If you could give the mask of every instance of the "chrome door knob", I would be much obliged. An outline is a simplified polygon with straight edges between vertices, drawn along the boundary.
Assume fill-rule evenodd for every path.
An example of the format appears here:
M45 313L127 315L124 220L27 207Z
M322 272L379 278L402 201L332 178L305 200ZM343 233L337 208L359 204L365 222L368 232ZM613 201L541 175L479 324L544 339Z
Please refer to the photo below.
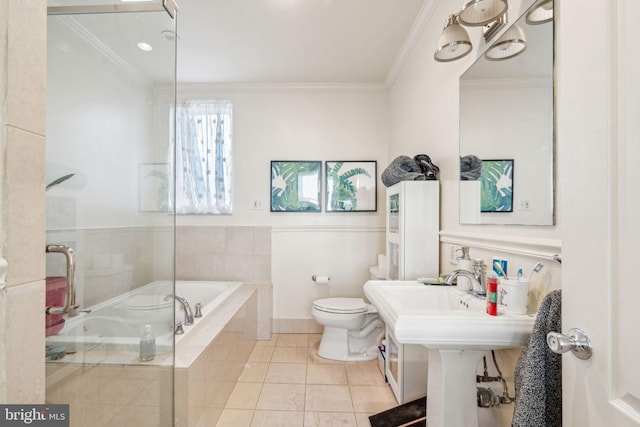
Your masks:
M552 352L560 354L570 351L572 351L575 356L581 359L589 359L592 354L592 347L589 338L585 335L583 331L577 328L569 329L568 336L557 332L550 332L547 336L547 344Z

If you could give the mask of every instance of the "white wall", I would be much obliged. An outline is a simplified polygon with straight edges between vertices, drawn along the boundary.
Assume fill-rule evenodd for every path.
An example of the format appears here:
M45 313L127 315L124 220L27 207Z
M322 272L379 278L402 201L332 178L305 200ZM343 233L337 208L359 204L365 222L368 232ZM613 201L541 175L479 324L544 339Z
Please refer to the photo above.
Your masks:
M378 177L387 165L387 150L390 130L387 90L377 86L303 86L283 85L261 86L219 86L213 85L179 85L179 99L227 99L233 101L234 121L233 152L233 214L225 216L178 216L177 225L204 226L272 226L272 277L274 296L275 331L294 330L301 332L317 328L310 320L311 303L315 298L329 295L362 296L362 286L368 277L369 266L377 264L377 254L384 252L384 187L378 178L378 198L377 212L359 213L328 213L324 211L320 213L270 213L270 160L374 160L378 162ZM313 274L331 276L331 287L317 286L310 280ZM251 203L255 200L262 202L263 209L254 210Z

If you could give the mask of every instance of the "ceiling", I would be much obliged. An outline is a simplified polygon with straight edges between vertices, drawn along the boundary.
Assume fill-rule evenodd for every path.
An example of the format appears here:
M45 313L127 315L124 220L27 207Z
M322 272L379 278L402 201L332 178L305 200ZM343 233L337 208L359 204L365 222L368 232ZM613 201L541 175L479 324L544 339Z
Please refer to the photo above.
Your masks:
M384 83L421 9L424 0L179 0L178 29L178 82L253 83Z

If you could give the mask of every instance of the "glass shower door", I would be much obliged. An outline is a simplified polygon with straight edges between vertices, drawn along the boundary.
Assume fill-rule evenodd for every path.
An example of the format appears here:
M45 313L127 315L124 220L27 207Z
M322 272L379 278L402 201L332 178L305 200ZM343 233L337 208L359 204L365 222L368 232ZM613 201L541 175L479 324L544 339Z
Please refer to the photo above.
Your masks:
M48 403L70 404L70 426L173 426L173 403L174 249L173 174L175 81L175 20L159 5L146 4L143 9L132 3L120 3L111 7L92 6L84 10L67 4L62 8L51 8L48 22L47 139L46 190L47 214L47 245L71 249L75 257L75 307L64 315L52 309L46 317L46 399ZM68 257L57 251L47 254L47 306L59 307L66 300ZM141 336L148 331L152 337L141 347ZM120 13L102 13L116 7Z

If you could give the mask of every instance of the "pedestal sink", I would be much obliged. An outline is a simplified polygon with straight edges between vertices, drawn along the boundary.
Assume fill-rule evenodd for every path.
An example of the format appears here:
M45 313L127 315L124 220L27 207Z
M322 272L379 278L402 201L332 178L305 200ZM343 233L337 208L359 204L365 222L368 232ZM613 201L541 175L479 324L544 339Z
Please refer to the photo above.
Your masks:
M485 311L485 300L453 286L424 285L416 281L379 281L372 280L364 284L364 293L377 310L386 324L393 332L398 341L403 344L419 344L428 348L429 358L427 396L427 426L432 427L474 427L478 425L476 397L476 368L486 351L524 346L531 333L535 319L535 314L520 315L506 314L500 308L497 316L488 316Z

